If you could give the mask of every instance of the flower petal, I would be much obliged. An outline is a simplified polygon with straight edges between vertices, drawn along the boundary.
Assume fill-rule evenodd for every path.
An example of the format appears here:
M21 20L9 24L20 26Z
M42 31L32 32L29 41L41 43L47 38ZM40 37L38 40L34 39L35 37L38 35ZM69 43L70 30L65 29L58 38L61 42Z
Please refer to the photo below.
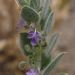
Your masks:
M30 69L27 73L26 71L26 75L38 75L38 71L34 69Z
M41 36L39 31L38 33L35 28L35 31L31 31L28 33L28 37L31 41L31 45L33 46L37 45L40 40Z
M21 29L26 25L25 21L21 18L18 23L17 26L18 31L20 29Z
M33 36L34 32L32 31L31 30L28 34L28 38L33 38Z
M31 38L31 45L33 46L37 45L37 41L34 37L32 40Z

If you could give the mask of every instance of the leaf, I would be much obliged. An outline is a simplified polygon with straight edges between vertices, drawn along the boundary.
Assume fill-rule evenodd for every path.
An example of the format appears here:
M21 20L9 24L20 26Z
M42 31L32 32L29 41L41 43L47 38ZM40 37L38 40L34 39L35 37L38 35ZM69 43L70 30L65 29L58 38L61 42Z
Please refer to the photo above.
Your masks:
M50 39L50 41L46 49L42 55L42 62L41 60L42 64L42 69L46 67L49 63L51 61L51 57L50 53L54 46L55 46L58 36L58 34L56 32L55 35L54 33Z
M37 12L32 8L27 6L24 6L22 10L21 16L22 14L23 19L29 23L34 22L34 23L38 21L39 20L39 16Z
M21 61L18 66L20 70L25 70L26 66L30 64L29 63L24 61Z
M63 72L58 75L70 75L67 73Z
M51 37L49 41L48 45L45 51L45 54L48 58L50 55L50 53L54 47L56 43L59 36L58 33L54 33Z
M30 0L18 0L20 4L20 5L25 6L23 5L28 5L29 7L30 3Z
M53 19L53 15L54 15L52 11L50 14L49 12L48 18L47 18L44 26L44 30L47 34L49 30L51 31L53 27L52 21Z
M66 52L61 52L63 53L58 54L47 66L42 72L43 75L49 75L49 74L54 68L59 61Z
M41 14L43 19L45 19L48 13L50 8L49 9L50 0L44 0L43 4L42 13L43 14Z
M41 62L41 70L42 70L48 65L51 60L51 57L49 57L45 56L44 52L42 55Z
M45 8L47 9L49 9L44 12L43 11L43 7L42 10L40 13L40 19L41 17L40 21L41 27L45 32L44 28L45 30L45 25L48 18L51 13L51 8L49 7ZM51 21L49 23L53 23ZM52 19L54 18L52 17L51 17ZM45 13L46 13L46 14L45 15ZM49 24L49 25L50 25L51 24ZM47 28L48 28L48 27L47 26ZM47 31L47 30L46 29L46 31Z
M25 45L29 45L31 48L30 40L27 38L28 34L26 33L20 33L21 44L23 51L24 54L28 55L32 54L32 52L27 50L25 47Z
M40 0L31 0L30 7L31 7L38 11L40 8Z
M40 7L42 8L44 5L45 0L40 0Z

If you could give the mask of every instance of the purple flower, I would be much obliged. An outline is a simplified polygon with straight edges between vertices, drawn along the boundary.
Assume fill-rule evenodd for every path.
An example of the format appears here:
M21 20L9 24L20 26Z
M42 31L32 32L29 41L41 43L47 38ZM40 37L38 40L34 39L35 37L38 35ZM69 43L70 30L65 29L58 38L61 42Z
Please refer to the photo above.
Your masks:
M40 40L41 36L39 31L38 33L35 29L35 31L32 31L28 32L28 37L31 41L31 45L34 46L38 44Z
M22 18L21 17L17 25L17 30L19 30L23 28L26 24L25 20Z
M25 73L27 74L25 75L39 75L37 70L33 69L31 69Z

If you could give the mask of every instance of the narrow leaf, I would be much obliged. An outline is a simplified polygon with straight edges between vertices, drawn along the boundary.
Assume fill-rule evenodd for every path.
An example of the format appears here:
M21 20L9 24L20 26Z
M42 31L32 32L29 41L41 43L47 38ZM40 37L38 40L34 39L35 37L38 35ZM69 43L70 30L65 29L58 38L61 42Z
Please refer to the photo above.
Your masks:
M47 34L49 28L50 32L51 31L53 27L52 21L53 19L53 12L51 12L48 17L45 23L44 30Z
M30 5L31 7L38 11L40 7L40 0L31 0Z
M66 52L64 52L59 54L54 58L56 59L53 59L43 71L43 73L42 71L43 75L49 75L50 71L52 71L52 70L56 65L62 57Z
M47 14L49 10L49 8L50 0L44 0L43 5L42 14L41 14L43 19L45 19Z
M43 52L41 60L41 70L42 70L50 63L51 59L51 57L47 57Z
M49 41L48 45L45 51L46 56L49 57L50 55L50 53L54 47L56 43L59 36L58 33L54 33L51 37Z

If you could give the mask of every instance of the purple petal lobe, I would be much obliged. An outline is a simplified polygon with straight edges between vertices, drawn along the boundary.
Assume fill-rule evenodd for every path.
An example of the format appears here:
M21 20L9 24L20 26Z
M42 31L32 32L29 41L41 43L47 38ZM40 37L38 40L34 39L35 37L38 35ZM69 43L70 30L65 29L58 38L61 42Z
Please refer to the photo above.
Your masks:
M31 44L32 46L36 46L38 42L37 41L37 40L33 38L32 40L31 38Z
M18 23L17 26L18 31L19 30L23 28L26 24L26 21L25 23L24 19L21 18Z
M26 75L38 75L38 71L34 69L30 69L27 73L26 71Z
M35 30L36 31L32 31L28 32L28 37L31 41L31 45L33 46L37 45L39 41L41 36L40 37L40 32L38 32Z

